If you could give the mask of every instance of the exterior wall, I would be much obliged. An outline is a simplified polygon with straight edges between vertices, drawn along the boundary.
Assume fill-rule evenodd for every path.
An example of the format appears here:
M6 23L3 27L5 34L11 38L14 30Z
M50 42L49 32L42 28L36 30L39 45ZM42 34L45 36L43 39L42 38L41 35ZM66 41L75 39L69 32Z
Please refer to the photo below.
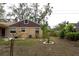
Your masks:
M9 28L6 28L5 31L5 37L11 37L10 34Z
M25 32L21 32L21 27L13 27L16 28L16 33L13 35L16 36L24 38L29 37L29 35L32 35L33 38L37 37L35 36L35 32L37 27L23 27L25 28ZM6 29L6 37L13 37L13 36L10 32L10 28L13 28L11 27L10 27ZM39 28L39 37L42 37L42 31L40 27Z
M39 37L41 38L43 36L41 28L39 29L40 33L39 31Z

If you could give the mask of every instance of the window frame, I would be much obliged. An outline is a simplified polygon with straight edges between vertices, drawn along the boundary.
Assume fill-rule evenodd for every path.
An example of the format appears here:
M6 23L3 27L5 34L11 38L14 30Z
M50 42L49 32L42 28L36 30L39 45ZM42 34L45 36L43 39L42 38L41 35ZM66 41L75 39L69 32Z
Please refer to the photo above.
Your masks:
M25 27L21 27L20 30L22 32L26 32L26 28Z
M16 27L10 27L9 32L12 33L16 33Z

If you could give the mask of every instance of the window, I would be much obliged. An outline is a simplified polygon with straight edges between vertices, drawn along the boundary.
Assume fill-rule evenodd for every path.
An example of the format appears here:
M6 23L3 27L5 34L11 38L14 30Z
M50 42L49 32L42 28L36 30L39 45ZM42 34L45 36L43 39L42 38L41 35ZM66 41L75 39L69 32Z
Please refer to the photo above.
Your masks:
M10 33L16 33L16 28L12 27L11 29L10 27Z
M28 24L28 22L30 21L26 20L25 19L24 24Z
M21 29L21 32L25 32L25 28L23 26Z
M39 30L34 31L37 33L39 33Z

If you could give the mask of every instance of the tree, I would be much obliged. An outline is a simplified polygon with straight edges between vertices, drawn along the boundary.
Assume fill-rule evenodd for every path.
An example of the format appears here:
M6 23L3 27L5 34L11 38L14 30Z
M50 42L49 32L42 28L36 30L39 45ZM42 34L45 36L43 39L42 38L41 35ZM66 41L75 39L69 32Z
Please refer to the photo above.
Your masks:
M4 14L5 10L3 9L4 7L4 3L0 3L0 19L3 18L4 18Z
M55 33L58 33L60 38L64 38L66 33L66 25L69 23L65 21L57 25L54 29L54 30L58 32Z
M75 24L71 23L64 21L66 22L61 23L57 26L55 26L57 27L53 29L56 31L57 30L59 34L60 38L64 38L66 34L66 33L71 32L75 32L74 25Z
M35 22L37 22L41 24L42 22L46 22L45 21L46 16L51 15L52 11L52 7L50 7L50 3L49 2L46 6L45 4L44 10L42 10L43 6L40 10L39 7L40 5L38 3L34 3L29 5L26 3L21 3L17 4L20 6L16 7L15 5L10 7L12 9L12 13L14 13L20 20L27 19L31 20Z
M6 21L11 21L12 16L14 16L16 15L10 12L6 15L10 18ZM15 19L16 19L16 18L15 17Z
M27 3L20 3L19 2L18 7L14 5L9 8L12 9L12 14L13 14L21 20L24 19L28 19L29 14L30 16L31 9L29 8Z
M39 11L38 7L39 9L39 4L38 3L34 3L30 6L33 8L30 9L32 9L30 17L30 19L33 19L31 20L37 22L38 21L39 13L38 15Z
M67 24L65 27L65 31L68 32L73 32L74 30L74 25L72 24Z
M41 14L39 18L39 24L42 20L44 24L46 20L45 19L47 15L50 16L52 12L52 8L54 7L50 7L50 3L48 3L45 7L43 12L39 13Z
M46 16L50 16L52 12L52 8L54 7L50 7L50 3L47 3L44 7L44 12L42 7L40 10L39 7L40 5L37 3L33 3L32 5L33 9L31 9L35 11L31 14L35 15L33 16L36 22L37 21L39 23L41 23L41 21L44 22L46 21L45 17L46 19Z
M41 25L41 28L43 32L43 39L48 39L49 42L49 31L48 22L44 23L46 24Z

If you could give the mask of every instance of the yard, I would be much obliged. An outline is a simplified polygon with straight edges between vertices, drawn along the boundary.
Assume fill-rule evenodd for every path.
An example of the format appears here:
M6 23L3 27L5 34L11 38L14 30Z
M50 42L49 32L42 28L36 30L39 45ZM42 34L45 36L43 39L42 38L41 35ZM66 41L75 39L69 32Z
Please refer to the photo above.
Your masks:
M76 42L63 39L60 39L56 37L54 37L50 39L56 43L52 45L53 44L46 45L48 44L43 44L43 41L41 41L38 39L31 39L19 40L15 40L14 47L14 56L77 56L78 55L79 57L79 41ZM1 39L0 42L0 55L3 56L9 56L10 54L9 50L11 49L9 49L10 45L10 41L5 41Z

